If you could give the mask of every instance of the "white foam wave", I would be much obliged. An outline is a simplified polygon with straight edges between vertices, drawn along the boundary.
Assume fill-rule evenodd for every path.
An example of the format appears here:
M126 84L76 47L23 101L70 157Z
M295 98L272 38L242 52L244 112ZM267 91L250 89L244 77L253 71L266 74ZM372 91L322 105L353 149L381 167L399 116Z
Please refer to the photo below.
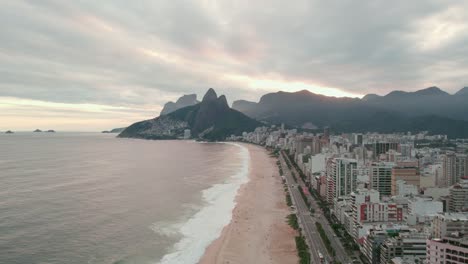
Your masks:
M203 255L207 247L216 239L221 235L222 229L232 220L232 212L235 206L235 198L240 186L249 180L248 176L250 159L250 155L247 148L238 144L232 143L225 143L239 147L242 160L242 167L236 174L231 176L225 183L213 185L212 187L203 191L203 198L207 205L202 208L186 222L179 226L179 233L184 237L174 245L172 252L163 257L159 264L182 264L197 263Z

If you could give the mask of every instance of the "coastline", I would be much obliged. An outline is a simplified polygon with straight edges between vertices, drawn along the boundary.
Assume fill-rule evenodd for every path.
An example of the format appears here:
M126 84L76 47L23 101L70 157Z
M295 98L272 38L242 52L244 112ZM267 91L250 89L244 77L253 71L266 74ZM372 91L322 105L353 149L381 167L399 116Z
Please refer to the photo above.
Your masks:
M236 205L236 198L241 187L249 181L249 170L251 163L250 151L244 146L239 145L235 143L225 143L221 143L232 145L236 148L239 148L242 165L238 171L234 174L229 176L224 182L215 184L208 188L202 191L203 200L205 204L202 208L188 219L180 223L173 224L171 228L177 229L182 238L178 242L174 244L170 252L164 255L162 259L158 262L159 264L188 263L196 263L203 255L206 249L214 240L218 238L225 226L229 224L232 219L232 213ZM202 144L205 142L197 142Z
M297 233L286 223L286 217L290 213L285 201L283 186L274 159L270 157L264 148L250 144L240 143L243 147L247 148L250 154L249 181L240 187L235 199L236 204L232 212L232 218L229 224L224 227L220 236L208 246L199 262L201 264L224 263L292 263L297 263L298 259L294 239Z

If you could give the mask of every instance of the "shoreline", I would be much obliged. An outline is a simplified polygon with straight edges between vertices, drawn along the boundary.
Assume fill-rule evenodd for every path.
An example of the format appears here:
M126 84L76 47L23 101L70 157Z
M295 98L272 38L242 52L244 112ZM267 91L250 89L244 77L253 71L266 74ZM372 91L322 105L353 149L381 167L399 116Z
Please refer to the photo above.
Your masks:
M198 263L202 264L223 263L256 263L260 264L267 263L298 263L298 258L295 243L297 232L288 225L286 218L290 213L289 209L286 204L283 186L274 160L264 148L250 144L237 143L248 149L250 156L249 172L248 173L249 181L241 185L236 195L231 221L223 229L220 236L209 245Z
M242 160L242 166L238 171L223 182L217 183L202 191L203 200L206 204L202 208L177 227L182 238L173 245L171 251L167 253L159 260L158 264L187 263L196 263L203 255L207 247L215 240L219 237L224 227L230 223L232 219L232 213L236 205L236 198L241 187L249 182L249 170L251 163L250 151L244 146L233 143L226 143L240 149L239 154Z

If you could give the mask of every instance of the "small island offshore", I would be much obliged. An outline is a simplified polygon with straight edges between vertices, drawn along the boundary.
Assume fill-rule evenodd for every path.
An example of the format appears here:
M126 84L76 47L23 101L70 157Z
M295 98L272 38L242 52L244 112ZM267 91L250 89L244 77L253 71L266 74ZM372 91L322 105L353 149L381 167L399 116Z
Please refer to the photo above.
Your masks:
M32 132L36 133L40 133L44 132L49 133L55 133L56 131L51 129L43 131L44 130L37 129Z

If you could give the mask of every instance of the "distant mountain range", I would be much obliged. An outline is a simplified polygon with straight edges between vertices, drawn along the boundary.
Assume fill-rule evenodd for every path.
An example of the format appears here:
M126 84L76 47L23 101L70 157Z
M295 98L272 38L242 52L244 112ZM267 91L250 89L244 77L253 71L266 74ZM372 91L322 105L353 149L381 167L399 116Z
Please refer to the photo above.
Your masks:
M187 106L166 114L162 114L156 118L135 123L128 127L118 135L119 137L153 139L174 139L183 137L185 129L190 129L192 137L205 140L223 140L228 136L233 134L238 135L245 131L253 131L256 127L261 126L261 123L249 117L242 113L230 108L224 95L218 97L215 91L210 88L204 96L202 101L193 105Z
M437 87L432 87L413 92L394 91L384 96L371 95L367 95L362 99L363 103L379 108L389 110L395 111L412 116L427 115L435 115L455 119L459 119L468 121L468 87L463 88L455 94L451 95Z
M332 131L339 133L344 132L378 132L382 133L397 132L414 132L427 131L432 134L446 134L452 138L468 138L468 86L462 89L453 96L436 87L430 87L414 92L394 91L384 96L372 94L367 95L362 98L337 98L312 93L306 90L295 92L284 92L270 93L262 96L258 103L241 100L235 101L230 109L225 96L218 97L214 89L209 89L200 103L195 94L185 95L178 99L175 103L170 102L165 105L159 117L149 120L138 122L126 128L121 128L110 132L120 132L119 137L143 138L152 139L173 139L183 137L185 129L190 129L193 138L208 140L222 140L226 137L234 134L238 135L245 131L252 131L263 123L276 124L284 123L289 126L311 129L321 129L325 127L331 127Z
M364 132L368 131L383 132L428 131L434 134L446 134L451 137L468 137L468 86L462 89L453 96L436 87L431 87L414 92L394 91L384 96L369 94L362 98L341 98L331 97L315 94L305 90L291 93L285 92L270 93L262 96L258 103L241 100L233 102L233 108L255 119L276 124L283 123L294 126L306 128L322 128L329 125L335 132Z

